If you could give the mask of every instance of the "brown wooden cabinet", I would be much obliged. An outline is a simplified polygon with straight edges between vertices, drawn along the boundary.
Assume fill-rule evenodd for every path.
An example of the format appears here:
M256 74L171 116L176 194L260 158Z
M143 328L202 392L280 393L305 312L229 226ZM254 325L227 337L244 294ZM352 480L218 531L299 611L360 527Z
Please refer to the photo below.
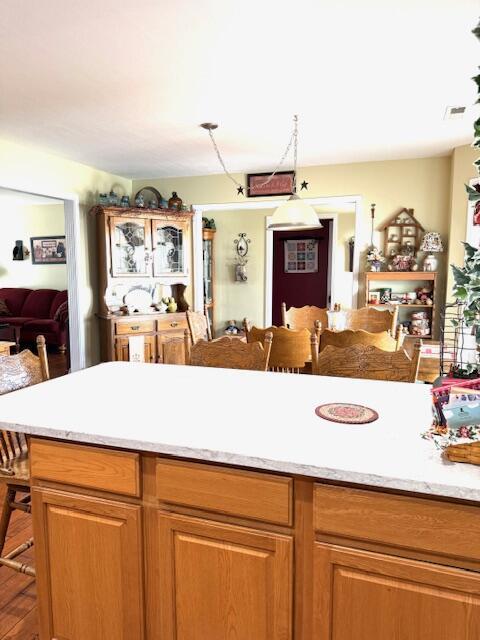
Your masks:
M115 340L115 359L118 361L130 361L130 356L129 337L117 337ZM156 343L155 336L146 335L144 338L144 357L146 363L153 363L157 361Z
M153 606L149 608L151 637L167 640L224 640L231 637L240 640L288 640L291 636L292 612L292 558L293 546L291 537L189 517L173 515L159 511L154 514L153 555L150 601Z
M144 335L145 362L162 362L160 342L168 337L183 337L183 328L187 328L185 313L193 299L191 287L193 266L192 211L183 211L95 206L91 211L97 220L99 279L98 315L100 325L101 361L130 360L130 335ZM162 313L160 304L163 297L174 297L177 303L177 313ZM144 300L132 300L131 295L135 289L134 296L143 291Z
M36 561L41 631L39 640L234 640L477 640L480 636L480 509L478 505L315 483L312 479L178 460L150 454L32 439L30 445Z
M480 636L480 575L472 572L381 554L316 543L314 553L314 640L321 640L451 640L477 640Z
M42 640L60 639L65 640L105 640L109 638L121 640L140 640L144 639L141 512L140 506L53 490L36 488L33 492L33 503L35 530L35 549L41 635Z

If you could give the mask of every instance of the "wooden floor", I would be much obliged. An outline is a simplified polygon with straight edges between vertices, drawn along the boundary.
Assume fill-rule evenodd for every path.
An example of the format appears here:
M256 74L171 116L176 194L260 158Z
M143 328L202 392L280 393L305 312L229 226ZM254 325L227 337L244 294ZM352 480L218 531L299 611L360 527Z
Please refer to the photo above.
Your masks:
M4 567L0 567L0 640L34 640L38 638L38 625L36 611L36 603L35 582L33 578L17 573ZM31 535L31 516L18 511L13 514L11 524L8 532L5 552L7 553L28 539ZM34 565L33 549L21 555L21 560Z
M36 609L35 579L22 575L4 567L0 567L0 640L38 640L38 626ZM8 531L5 553L6 553L31 537L31 516L17 511L12 516L12 521ZM49 353L48 357L51 377L58 377L66 373L67 361L65 356L57 353ZM34 551L31 549L18 558L34 566ZM3 496L0 487L0 500Z

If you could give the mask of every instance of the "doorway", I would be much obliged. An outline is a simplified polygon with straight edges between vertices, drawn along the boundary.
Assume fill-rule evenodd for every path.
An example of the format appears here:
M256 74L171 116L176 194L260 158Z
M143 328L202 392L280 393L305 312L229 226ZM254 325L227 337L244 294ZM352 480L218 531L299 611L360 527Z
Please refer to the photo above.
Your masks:
M331 258L330 231L332 220L324 219L322 223L322 228L315 228L298 231L273 231L273 238L272 309L272 324L278 326L282 325L281 306L284 301L287 307L302 307L306 305L312 305L323 308L327 307L329 303L329 276Z

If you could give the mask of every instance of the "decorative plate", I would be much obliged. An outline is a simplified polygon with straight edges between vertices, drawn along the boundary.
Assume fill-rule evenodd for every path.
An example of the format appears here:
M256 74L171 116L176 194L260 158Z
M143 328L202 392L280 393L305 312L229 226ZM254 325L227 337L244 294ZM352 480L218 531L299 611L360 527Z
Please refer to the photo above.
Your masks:
M315 410L316 415L324 419L334 422L346 424L366 424L376 421L379 417L377 412L370 408L361 405L345 403L331 403L318 406Z
M147 291L143 289L136 288L131 290L124 296L123 300L125 305L134 307L134 308L139 310L148 309L152 304L152 295Z

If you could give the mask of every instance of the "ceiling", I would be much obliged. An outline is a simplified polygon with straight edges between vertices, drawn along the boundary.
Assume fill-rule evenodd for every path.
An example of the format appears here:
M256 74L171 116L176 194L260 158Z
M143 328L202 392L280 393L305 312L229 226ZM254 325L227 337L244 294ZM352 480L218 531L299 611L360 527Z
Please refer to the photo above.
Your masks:
M287 144L295 112L300 118L299 165L312 165L448 154L453 147L471 142L475 87L470 78L476 73L478 42L470 32L478 20L478 0L297 0L293 3L282 0L120 0L2 0L0 4L0 137L37 147L126 177L143 178L209 174L221 171L206 132L197 126L206 120L220 123L216 138L230 170L243 172L273 170ZM470 107L462 121L443 119L448 105Z
M0 187L0 204L5 205L23 205L27 206L32 205L63 205L63 200L60 200L44 196L7 189Z

